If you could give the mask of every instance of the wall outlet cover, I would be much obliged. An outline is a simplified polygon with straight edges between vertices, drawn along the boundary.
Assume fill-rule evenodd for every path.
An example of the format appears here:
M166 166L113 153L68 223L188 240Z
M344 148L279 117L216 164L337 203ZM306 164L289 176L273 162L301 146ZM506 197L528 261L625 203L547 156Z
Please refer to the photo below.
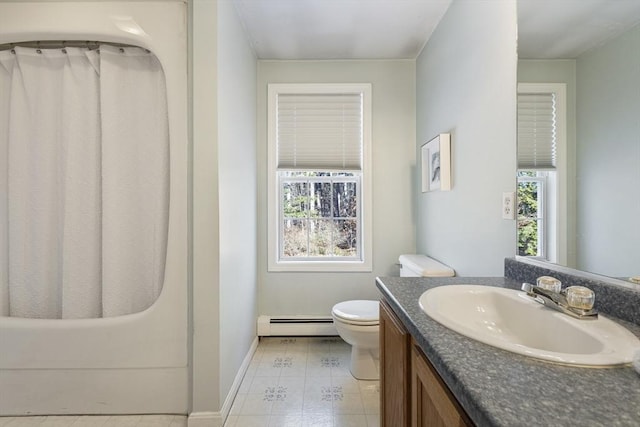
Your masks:
M513 220L515 219L515 192L504 192L502 198L502 219Z

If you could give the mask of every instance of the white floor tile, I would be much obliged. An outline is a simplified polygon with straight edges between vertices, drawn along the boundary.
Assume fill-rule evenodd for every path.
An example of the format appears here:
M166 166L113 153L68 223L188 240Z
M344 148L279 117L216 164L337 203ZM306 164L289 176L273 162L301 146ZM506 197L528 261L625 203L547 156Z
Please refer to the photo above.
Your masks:
M380 392L361 392L362 401L365 413L366 414L380 414Z
M333 410L334 414L353 414L364 415L365 413L360 393L345 393L340 395L333 400Z
M302 415L272 415L269 420L269 427L300 427L302 424Z
M319 414L318 413L314 414L304 415L302 419L302 427L333 427L333 416L329 414Z
M252 381L247 394L261 394L265 393L266 389L270 387L274 387L278 385L279 378L270 376L255 376Z
M306 377L304 376L281 376L278 380L278 385L286 387L290 393L296 393L303 394L305 389L305 385Z
M350 376L339 376L331 378L331 386L337 386L341 387L344 393L361 393L360 385L360 381L356 380L353 376L349 375Z
M315 378L306 376L304 392L306 398L307 395L314 395L320 396L326 389L331 387L331 378L327 376Z
M254 376L272 376L278 377L280 374L282 368L280 364L277 363L277 359L281 357L280 355L271 354L265 354L256 369Z
M304 399L302 393L291 393L284 391L273 403L271 414L274 415L302 415Z
M305 394L303 405L303 415L307 416L311 414L317 414L332 415L333 406L332 401L322 397L308 396L310 395Z
M265 427L269 425L269 415L264 416L248 415L242 415L237 417L234 427Z
M365 415L347 415L344 414L340 415L334 415L334 427L368 427L367 419Z
M239 415L270 415L273 402L265 400L264 395L260 394L247 394L246 396Z

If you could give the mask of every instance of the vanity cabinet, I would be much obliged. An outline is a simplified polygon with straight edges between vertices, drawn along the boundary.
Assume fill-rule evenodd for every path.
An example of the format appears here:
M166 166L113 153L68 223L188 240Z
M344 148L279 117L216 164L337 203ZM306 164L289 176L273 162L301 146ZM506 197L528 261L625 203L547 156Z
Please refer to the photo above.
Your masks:
M412 427L424 426L437 427L462 427L473 426L473 424L450 391L416 343L412 339L411 354L411 407Z
M410 384L410 336L400 321L385 302L381 300L379 319L380 343L380 365L381 427L410 427L410 416L409 407L411 389Z
M473 424L410 334L386 302L382 300L380 304L380 314L381 422L381 427L454 427L473 426Z

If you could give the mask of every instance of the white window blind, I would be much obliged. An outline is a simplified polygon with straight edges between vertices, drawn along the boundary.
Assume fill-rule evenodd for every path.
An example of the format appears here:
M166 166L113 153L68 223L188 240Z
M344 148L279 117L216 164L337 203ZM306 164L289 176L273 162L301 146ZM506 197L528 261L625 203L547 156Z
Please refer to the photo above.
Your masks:
M362 170L363 124L363 101L361 93L351 93L293 94L279 93L277 100L277 169L282 170L302 169L307 170L343 170L358 171Z
M518 169L555 169L556 163L556 102L554 93L518 93L518 131L517 140L518 152Z

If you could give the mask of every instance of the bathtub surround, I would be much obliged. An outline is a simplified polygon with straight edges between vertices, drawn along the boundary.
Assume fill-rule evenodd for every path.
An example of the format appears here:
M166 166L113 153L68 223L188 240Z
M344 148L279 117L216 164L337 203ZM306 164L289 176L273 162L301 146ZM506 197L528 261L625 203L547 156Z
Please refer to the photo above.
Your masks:
M168 229L162 289L156 301L144 311L128 315L93 319L30 319L0 316L0 415L50 414L78 414L187 413L189 403L188 336L188 201L188 152L186 6L182 1L134 2L0 2L0 44L17 41L46 39L55 34L58 40L68 38L119 41L149 49L161 64L166 84L169 150L169 206L164 208L168 219ZM122 129L112 129L114 139ZM137 111L127 119L137 119ZM120 183L114 183L114 192Z

